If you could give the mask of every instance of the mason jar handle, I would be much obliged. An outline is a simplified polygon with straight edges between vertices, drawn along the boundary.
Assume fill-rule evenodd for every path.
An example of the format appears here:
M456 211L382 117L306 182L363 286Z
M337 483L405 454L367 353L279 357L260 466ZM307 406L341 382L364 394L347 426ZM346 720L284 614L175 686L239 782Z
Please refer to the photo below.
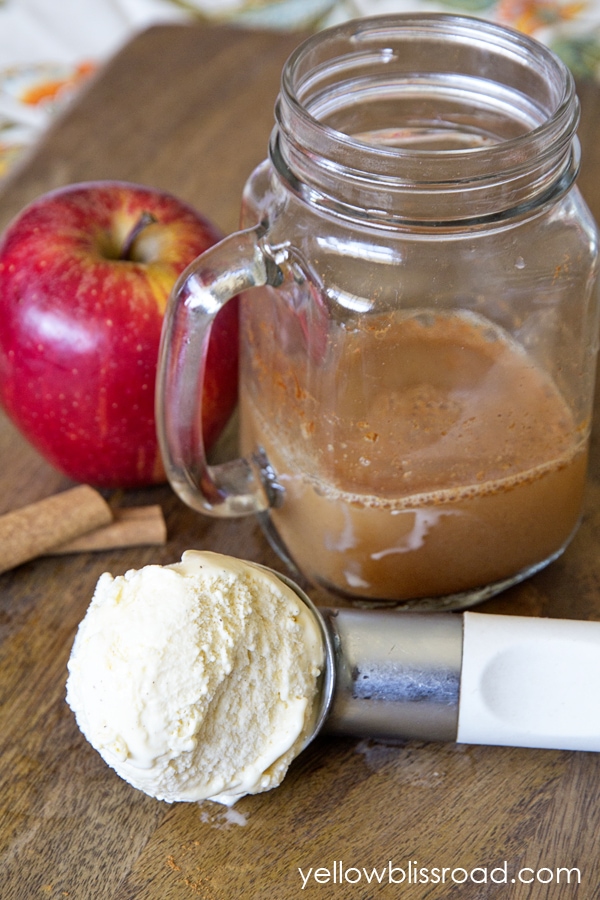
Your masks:
M159 444L168 478L174 490L187 505L209 515L220 517L235 517L261 512L280 503L282 492L264 455L259 451L249 456L215 465L208 465L202 433L202 403L205 362L212 324L219 310L238 293L260 285L278 286L283 278L281 270L266 251L262 241L266 229L261 225L229 236L203 253L182 273L171 295L164 318L159 355L156 391L156 419Z

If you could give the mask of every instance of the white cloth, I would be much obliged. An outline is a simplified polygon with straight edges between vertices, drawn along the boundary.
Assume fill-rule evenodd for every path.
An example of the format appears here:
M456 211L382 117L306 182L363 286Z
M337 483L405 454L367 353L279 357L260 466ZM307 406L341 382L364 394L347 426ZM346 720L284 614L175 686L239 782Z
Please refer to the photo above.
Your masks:
M0 7L0 68L5 69L16 65L46 63L74 65L84 59L103 59L112 53L136 31L158 22L185 18L189 15L168 0L62 0L58 3L54 0L6 0Z

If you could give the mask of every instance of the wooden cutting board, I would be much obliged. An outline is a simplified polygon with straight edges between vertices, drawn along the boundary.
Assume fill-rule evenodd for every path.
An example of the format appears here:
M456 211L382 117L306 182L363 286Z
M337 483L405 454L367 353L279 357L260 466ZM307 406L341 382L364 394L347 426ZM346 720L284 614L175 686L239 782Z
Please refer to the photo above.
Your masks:
M251 170L266 156L282 65L302 36L238 30L232 28L181 26L155 26L137 37L101 71L74 108L69 108L3 191L0 212L0 227L37 194L66 183L97 178L114 178L141 182L172 191L197 206L227 232L237 226L242 188Z
M320 737L294 764L282 787L270 793L241 800L231 811L211 803L169 805L152 800L120 781L83 739L64 700L67 661L73 637L100 573L177 560L184 548L202 547L243 556L280 568L253 519L213 522L186 509L167 487L110 496L113 504L161 503L167 519L170 541L160 550L138 549L37 560L0 576L0 895L5 900L40 898L79 900L295 900L299 897L369 900L380 897L543 900L593 900L600 884L600 755L593 754L415 743L391 746L366 740ZM281 68L299 37L221 28L171 26L155 28L137 37L99 75L78 102L65 113L0 193L0 228L36 195L70 181L118 177L166 188L194 204L227 231L236 228L241 190L250 171L265 156ZM563 558L544 572L481 607L483 611L600 619L600 459L596 426L585 516L580 532ZM59 490L67 484L0 419L0 512ZM508 882L432 883L369 883L360 870L389 872L388 864L407 870L409 861L423 868L507 867ZM597 218L600 213L600 106L596 87L584 85L582 188ZM543 869L545 882L528 885L510 882L520 868ZM556 882L557 866L581 869L581 887ZM301 871L312 874L304 891Z

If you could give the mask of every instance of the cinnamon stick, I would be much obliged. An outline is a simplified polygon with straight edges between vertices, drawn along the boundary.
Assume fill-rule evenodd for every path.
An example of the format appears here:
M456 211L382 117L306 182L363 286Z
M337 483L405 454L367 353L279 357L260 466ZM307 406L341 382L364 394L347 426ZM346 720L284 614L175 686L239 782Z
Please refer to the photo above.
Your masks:
M106 550L137 546L162 545L166 544L167 534L166 525L160 505L142 507L117 509L113 511L114 518L112 523L87 533L53 548L48 553L52 555L61 555L70 553Z
M0 573L45 553L53 547L111 522L113 517L110 507L99 493L87 485L81 485L0 516Z

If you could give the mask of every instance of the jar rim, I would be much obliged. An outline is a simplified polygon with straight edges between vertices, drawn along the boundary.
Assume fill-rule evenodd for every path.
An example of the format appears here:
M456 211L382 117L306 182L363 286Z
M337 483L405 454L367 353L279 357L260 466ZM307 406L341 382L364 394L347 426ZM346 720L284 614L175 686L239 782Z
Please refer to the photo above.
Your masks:
M440 158L471 164L478 157L498 156L498 152L520 156L519 150L523 145L535 143L537 153L544 153L553 134L566 132L566 141L570 142L579 121L579 107L573 75L564 62L549 48L533 38L512 28L470 16L441 13L407 13L365 17L327 28L308 37L289 56L283 68L278 106L278 122L282 124L280 109L282 103L289 107L293 115L309 132L316 150L320 142L314 139L319 133L331 144L340 148L357 148L367 152L379 160L379 169L386 158L394 162L411 159L430 162ZM502 47L524 62L536 60L542 74L553 75L555 84L562 87L553 107L537 125L521 134L492 145L443 150L374 145L360 140L321 121L309 110L299 93L313 87L305 79L296 84L295 75L303 60L308 59L329 43L342 39L364 47L369 42L410 34L415 37L438 34L454 41L467 40L475 35L479 44L486 43L490 49ZM381 58L390 57L391 51L384 48ZM358 54L353 54L354 61L358 61Z
M519 31L473 17L442 13L410 14L363 17L318 32L299 44L284 66L275 112L276 122L271 141L271 159L282 180L307 202L349 216L391 222L401 220L460 221L510 215L554 200L571 187L578 171L576 128L580 117L574 79L566 65L546 46Z

